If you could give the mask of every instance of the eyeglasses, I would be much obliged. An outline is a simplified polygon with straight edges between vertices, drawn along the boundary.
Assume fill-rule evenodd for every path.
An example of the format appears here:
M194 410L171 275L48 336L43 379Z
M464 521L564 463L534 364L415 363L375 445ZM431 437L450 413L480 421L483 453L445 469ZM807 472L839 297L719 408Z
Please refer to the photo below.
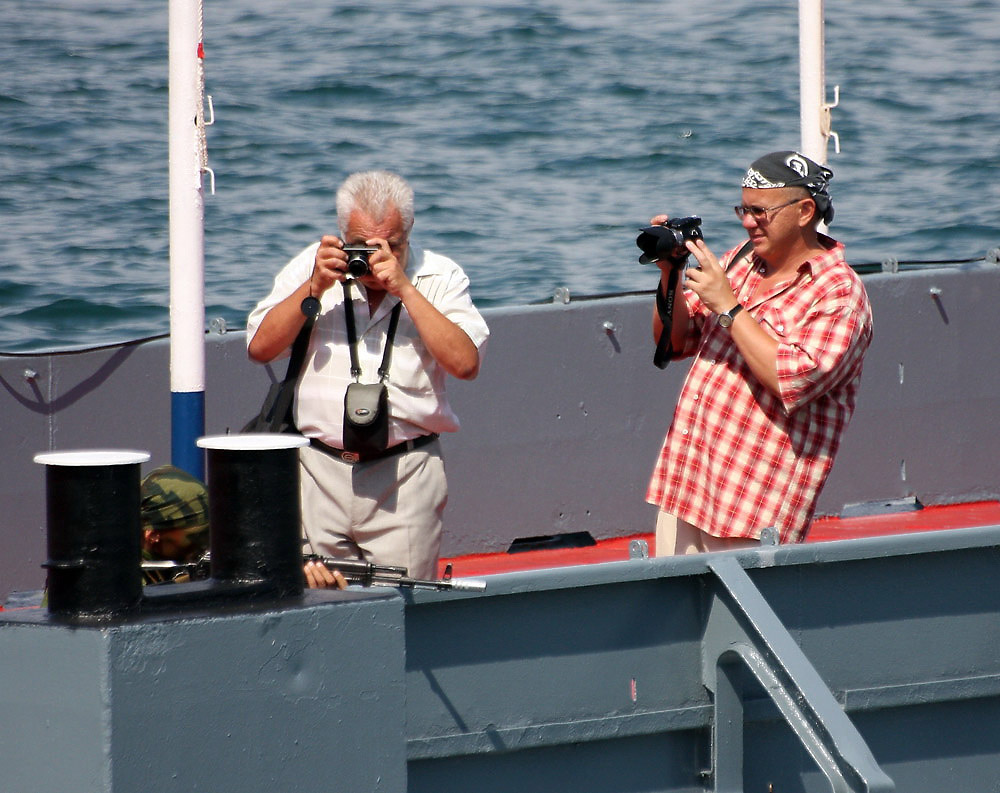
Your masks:
M807 199L803 198L799 198L778 206L767 208L756 206L749 206L743 205L733 207L737 216L741 221L748 213L755 221L762 222L768 222L771 218L770 213L775 213L781 209L800 202Z

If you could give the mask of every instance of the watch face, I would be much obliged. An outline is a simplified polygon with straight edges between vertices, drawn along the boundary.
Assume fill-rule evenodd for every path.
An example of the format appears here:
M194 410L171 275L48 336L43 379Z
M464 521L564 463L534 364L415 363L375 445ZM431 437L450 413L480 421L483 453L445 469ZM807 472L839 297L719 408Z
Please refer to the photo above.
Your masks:
M721 327L728 328L732 326L736 315L744 308L741 304L737 304L728 312L723 313L719 315L719 323Z

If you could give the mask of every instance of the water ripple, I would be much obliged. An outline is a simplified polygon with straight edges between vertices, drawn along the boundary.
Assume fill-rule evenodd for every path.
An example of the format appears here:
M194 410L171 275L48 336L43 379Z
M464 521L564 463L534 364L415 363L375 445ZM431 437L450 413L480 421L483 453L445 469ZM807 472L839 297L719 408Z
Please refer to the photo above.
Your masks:
M206 72L218 119L208 138L218 194L206 197L206 312L238 328L286 259L334 225L332 191L353 170L383 166L403 172L417 188L418 236L463 263L484 306L521 303L548 296L559 285L578 293L653 288L656 273L635 263L634 230L656 212L702 215L709 244L719 250L737 243L742 232L731 211L746 162L764 151L798 146L797 4L792 0L711 4L553 0L540 6L490 0L473 4L408 0L392 4L331 4L322 0L232 0L205 6ZM5 41L0 50L0 173L4 186L0 209L0 350L21 351L107 343L166 332L168 325L166 4L153 0L108 5L93 0L4 0ZM1000 62L994 57L1000 9L988 0L887 0L878 4L827 4L827 81L842 86L842 102L833 115L844 153L831 156L837 217L834 228L854 260L971 257L1000 244Z

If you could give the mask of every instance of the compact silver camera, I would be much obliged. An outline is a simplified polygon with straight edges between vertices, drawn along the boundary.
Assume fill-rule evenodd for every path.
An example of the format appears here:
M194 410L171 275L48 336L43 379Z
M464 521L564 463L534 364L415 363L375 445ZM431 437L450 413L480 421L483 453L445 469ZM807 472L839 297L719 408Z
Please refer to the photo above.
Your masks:
M347 255L347 271L353 278L360 278L371 273L369 261L371 254L377 252L380 248L367 246L353 245L344 245L343 250Z

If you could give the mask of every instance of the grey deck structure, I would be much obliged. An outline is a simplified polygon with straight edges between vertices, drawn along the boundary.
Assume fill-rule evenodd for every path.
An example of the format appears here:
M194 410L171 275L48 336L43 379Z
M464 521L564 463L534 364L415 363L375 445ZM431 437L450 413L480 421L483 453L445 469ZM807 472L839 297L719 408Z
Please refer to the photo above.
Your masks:
M485 593L366 591L310 594L284 602L182 610L83 628L54 623L42 610L0 613L0 680L5 716L0 722L0 789L7 791L239 791L497 791L602 793L606 791L938 791L994 792L1000 767L1000 527L664 559L647 559L491 577Z

